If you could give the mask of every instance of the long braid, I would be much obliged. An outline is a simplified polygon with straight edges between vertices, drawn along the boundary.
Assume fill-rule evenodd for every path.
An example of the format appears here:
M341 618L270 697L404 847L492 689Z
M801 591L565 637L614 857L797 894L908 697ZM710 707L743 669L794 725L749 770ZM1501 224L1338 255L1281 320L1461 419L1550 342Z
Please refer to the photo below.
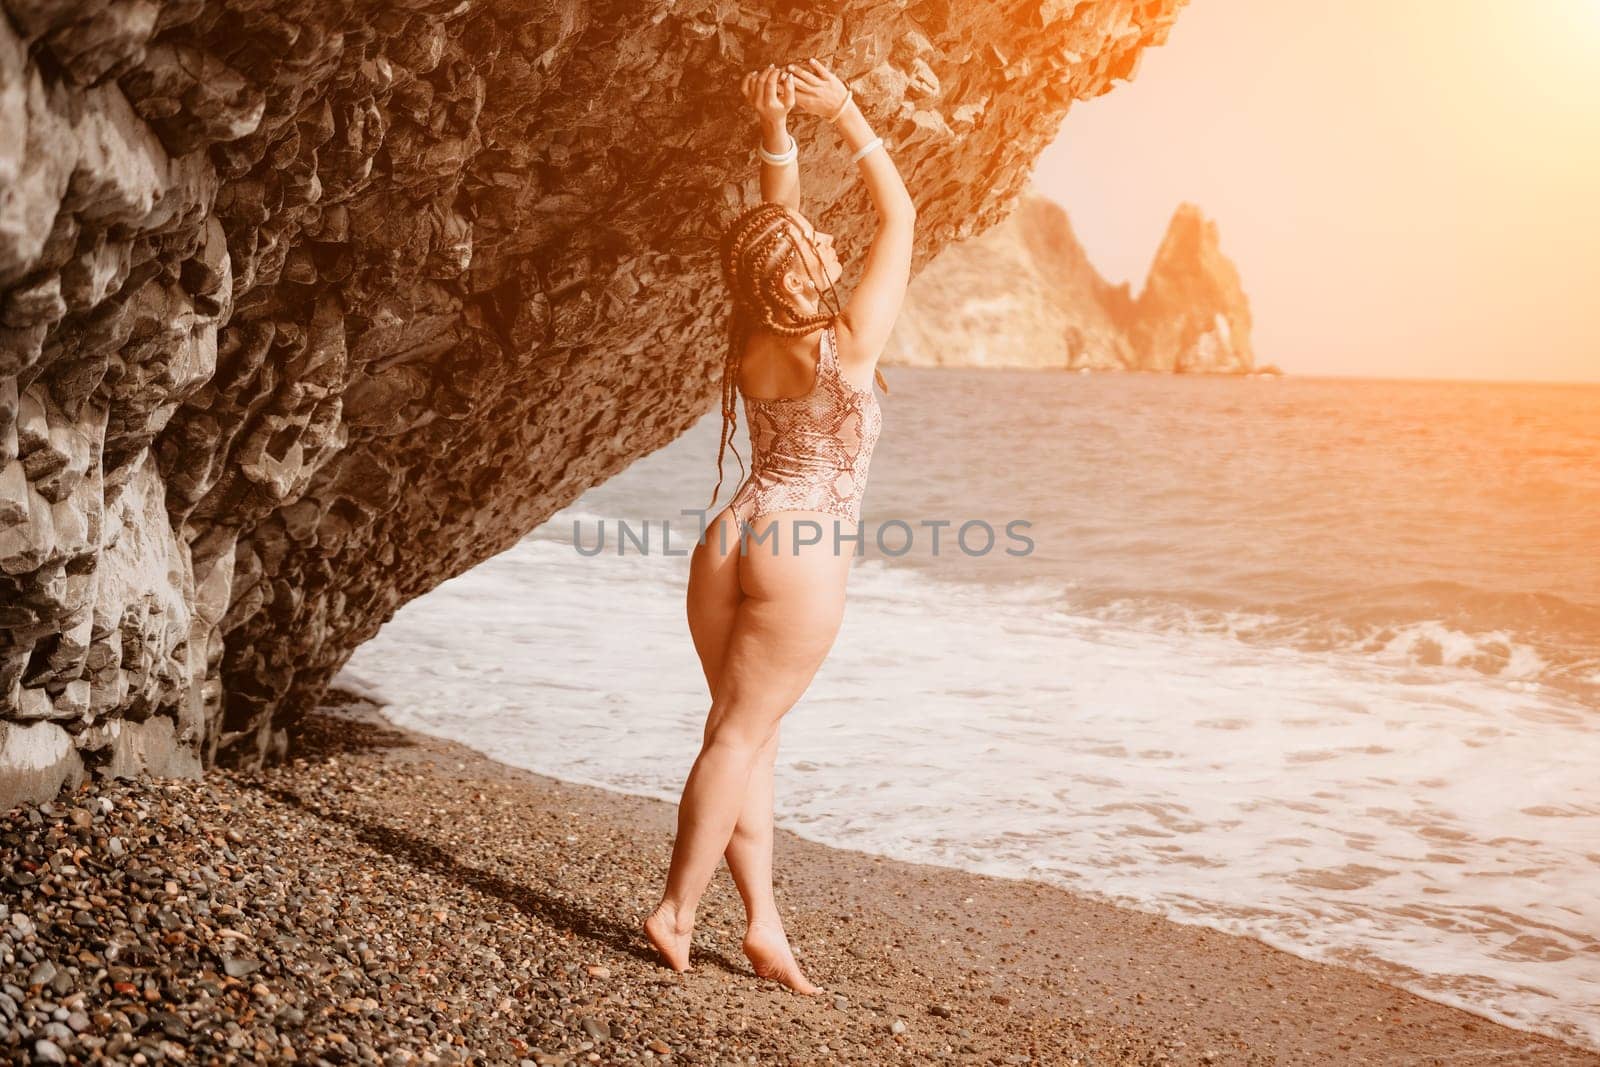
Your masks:
M718 478L708 508L714 504L723 481L723 457L728 446L733 444L737 421L738 373L745 343L756 326L784 336L804 336L833 321L837 311L807 315L784 295L779 284L784 273L797 257L810 277L810 265L800 253L793 221L784 205L765 201L746 210L725 229L721 242L722 275L734 299L729 327L729 350L725 359L722 386L722 432L719 439ZM734 449L743 477L745 465L735 444Z

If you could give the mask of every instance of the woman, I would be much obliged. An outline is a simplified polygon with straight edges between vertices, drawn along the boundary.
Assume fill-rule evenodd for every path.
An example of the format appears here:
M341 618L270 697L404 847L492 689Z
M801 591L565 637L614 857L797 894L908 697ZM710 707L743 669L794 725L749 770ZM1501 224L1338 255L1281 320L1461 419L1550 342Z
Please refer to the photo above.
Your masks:
M773 775L780 719L804 692L831 646L842 618L846 580L855 543L834 538L859 533L860 498L882 418L872 388L878 359L899 311L909 279L916 212L898 171L842 81L817 59L748 74L743 91L759 115L762 132L762 203L746 211L723 232L722 269L733 297L730 352L725 367L719 472L736 417L735 394L743 393L754 453L749 477L707 528L692 557L687 596L688 621L712 696L703 742L680 799L677 832L663 899L645 923L645 932L669 967L687 971L695 909L720 859L725 856L748 913L743 948L756 973L806 995L819 992L796 964L779 917L772 887ZM833 122L857 162L879 219L860 282L841 308L833 285L843 272L831 237L799 212L796 147L787 130L787 114L795 108Z

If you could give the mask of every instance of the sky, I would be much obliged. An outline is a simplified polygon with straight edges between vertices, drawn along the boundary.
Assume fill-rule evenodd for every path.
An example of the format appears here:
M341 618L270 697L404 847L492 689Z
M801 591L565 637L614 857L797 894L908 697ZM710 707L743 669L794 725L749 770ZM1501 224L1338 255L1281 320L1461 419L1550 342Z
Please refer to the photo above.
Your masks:
M1308 375L1600 382L1600 0L1193 0L1179 16L1165 45L1145 52L1134 80L1074 107L1032 173L1037 190L1066 206L1075 230L1102 275L1139 288L1175 207L1190 200L1218 224L1223 252L1238 266L1252 306L1256 360Z

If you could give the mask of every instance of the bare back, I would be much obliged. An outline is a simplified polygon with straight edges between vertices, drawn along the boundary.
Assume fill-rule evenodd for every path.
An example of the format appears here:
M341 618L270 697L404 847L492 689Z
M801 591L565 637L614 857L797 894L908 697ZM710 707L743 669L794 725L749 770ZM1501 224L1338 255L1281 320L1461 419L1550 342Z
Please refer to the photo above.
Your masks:
M823 328L802 337L792 338L765 332L752 334L747 340L740 361L738 388L743 396L756 400L789 399L805 396L815 386L822 345ZM835 319L834 330L839 375L850 384L863 391L871 388L876 360L866 361L855 358L848 332L842 323Z

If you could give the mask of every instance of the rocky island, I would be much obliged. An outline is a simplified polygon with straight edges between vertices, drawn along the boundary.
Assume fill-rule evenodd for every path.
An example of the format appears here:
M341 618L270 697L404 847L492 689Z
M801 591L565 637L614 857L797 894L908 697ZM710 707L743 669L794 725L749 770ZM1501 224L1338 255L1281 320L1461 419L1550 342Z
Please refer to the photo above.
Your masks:
M1217 225L1191 204L1179 205L1137 299L1126 284L1110 285L1091 264L1062 207L1028 187L1012 215L980 235L946 249L915 278L883 361L903 365L1062 368L1070 370L1243 374L1258 370L1250 343L1251 315L1237 269L1221 251Z

